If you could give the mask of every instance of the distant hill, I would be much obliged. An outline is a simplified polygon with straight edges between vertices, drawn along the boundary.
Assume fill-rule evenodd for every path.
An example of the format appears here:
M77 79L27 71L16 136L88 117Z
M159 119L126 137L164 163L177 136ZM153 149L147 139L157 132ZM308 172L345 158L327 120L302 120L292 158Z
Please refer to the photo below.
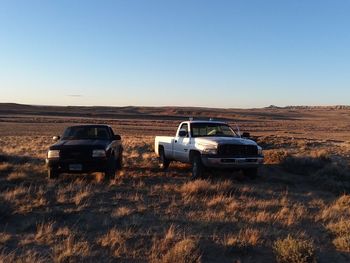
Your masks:
M201 119L215 118L225 120L242 120L259 119L263 120L270 119L288 120L308 117L308 112L321 113L326 110L350 110L350 106L341 105L335 106L294 106L280 107L272 105L264 108L246 109L238 109L232 108L228 109L216 108L192 107L151 107L131 106L121 107L99 106L58 106L30 105L11 103L0 103L0 115L4 116L9 115L23 115L46 116L69 117L103 118L118 119L150 119L169 120L186 119L190 117ZM309 116L312 117L314 113Z

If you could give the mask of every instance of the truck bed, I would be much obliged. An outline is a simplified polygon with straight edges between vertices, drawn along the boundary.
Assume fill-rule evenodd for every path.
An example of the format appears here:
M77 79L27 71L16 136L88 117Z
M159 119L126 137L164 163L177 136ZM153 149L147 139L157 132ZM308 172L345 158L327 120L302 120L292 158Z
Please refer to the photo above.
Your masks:
M155 139L155 151L158 156L159 154L159 145L163 146L164 148L165 156L169 158L171 158L173 154L173 151L174 137L168 136L156 136Z

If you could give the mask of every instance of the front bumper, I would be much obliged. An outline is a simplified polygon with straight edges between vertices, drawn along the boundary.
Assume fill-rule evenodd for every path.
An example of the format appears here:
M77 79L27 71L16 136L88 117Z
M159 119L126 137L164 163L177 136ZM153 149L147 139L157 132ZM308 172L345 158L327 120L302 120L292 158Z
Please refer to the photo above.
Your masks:
M202 155L202 162L204 166L214 168L228 168L237 169L250 168L254 168L259 166L263 164L264 160L264 156L243 157L223 157L212 155Z
M53 168L57 170L59 172L76 173L95 172L105 172L108 166L108 162L106 158L96 158L89 160L70 160L50 159L46 158L46 164L48 168Z

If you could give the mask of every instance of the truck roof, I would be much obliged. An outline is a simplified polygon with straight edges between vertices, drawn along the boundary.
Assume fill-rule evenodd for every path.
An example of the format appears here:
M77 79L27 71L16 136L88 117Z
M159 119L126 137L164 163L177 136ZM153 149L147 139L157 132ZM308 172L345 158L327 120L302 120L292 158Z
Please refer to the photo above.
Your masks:
M110 125L102 124L79 124L77 125L72 125L67 127L67 128L76 127L97 127L95 128L100 127L111 127Z
M190 120L188 121L183 121L184 124L185 122L192 123L210 123L223 124L227 124L226 122L222 121L205 120Z

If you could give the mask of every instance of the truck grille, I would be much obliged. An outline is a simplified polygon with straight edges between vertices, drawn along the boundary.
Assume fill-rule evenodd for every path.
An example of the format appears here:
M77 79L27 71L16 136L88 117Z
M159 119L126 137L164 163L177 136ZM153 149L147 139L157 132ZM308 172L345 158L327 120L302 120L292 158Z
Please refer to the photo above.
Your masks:
M257 156L258 155L258 151L257 146L253 145L237 145L229 144L225 144L223 145L219 145L218 150L218 154L224 156L243 157Z
M65 149L60 151L60 159L65 160L75 160L79 161L80 160L82 161L91 159L92 155L91 150L81 150L69 149Z

